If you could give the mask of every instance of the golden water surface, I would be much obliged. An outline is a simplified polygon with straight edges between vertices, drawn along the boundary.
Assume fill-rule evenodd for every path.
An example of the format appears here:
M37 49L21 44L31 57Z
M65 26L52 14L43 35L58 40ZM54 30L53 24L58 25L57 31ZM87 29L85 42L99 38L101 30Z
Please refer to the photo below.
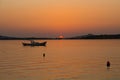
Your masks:
M38 47L26 47L22 46L22 42L24 41L16 40L5 40L7 41L1 40L0 43L0 80L120 80L120 40L48 40L47 42L47 46L45 47L40 46ZM106 66L106 62L109 60L111 62L111 66L110 69L107 69ZM47 56L43 57L43 53L47 54L45 55ZM37 40L40 42L43 42L39 40Z

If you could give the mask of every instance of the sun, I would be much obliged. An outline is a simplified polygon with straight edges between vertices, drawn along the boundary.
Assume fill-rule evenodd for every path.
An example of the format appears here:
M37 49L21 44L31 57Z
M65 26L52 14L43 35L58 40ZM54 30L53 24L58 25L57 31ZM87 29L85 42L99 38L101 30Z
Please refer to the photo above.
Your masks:
M65 36L61 35L60 34L59 39L63 39L64 37Z

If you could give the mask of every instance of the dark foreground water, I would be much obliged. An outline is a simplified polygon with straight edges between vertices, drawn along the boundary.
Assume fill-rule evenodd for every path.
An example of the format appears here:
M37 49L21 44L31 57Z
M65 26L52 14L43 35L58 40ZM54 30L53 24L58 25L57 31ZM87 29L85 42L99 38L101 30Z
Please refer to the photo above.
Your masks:
M0 41L0 80L120 80L120 40L49 40L47 46L48 47L26 47L22 46L21 41L11 41L7 40L9 41ZM106 68L106 62L108 59L111 63L111 68L109 69ZM41 56L43 55L44 52L46 55L45 57Z

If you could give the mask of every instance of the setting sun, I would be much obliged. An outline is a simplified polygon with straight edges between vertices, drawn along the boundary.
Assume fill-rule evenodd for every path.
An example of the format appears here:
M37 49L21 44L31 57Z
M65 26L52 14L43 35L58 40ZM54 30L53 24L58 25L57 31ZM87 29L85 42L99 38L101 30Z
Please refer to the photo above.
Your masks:
M62 39L65 37L62 35L60 35L59 38Z

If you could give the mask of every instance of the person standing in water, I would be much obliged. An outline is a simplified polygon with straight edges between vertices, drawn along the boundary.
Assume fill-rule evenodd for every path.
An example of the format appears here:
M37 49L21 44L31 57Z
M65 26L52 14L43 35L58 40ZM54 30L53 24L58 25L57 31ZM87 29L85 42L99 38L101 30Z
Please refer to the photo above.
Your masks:
M43 57L45 57L45 53L43 53Z
M110 65L111 65L109 61L108 60L106 65L108 69L109 67L110 69Z

